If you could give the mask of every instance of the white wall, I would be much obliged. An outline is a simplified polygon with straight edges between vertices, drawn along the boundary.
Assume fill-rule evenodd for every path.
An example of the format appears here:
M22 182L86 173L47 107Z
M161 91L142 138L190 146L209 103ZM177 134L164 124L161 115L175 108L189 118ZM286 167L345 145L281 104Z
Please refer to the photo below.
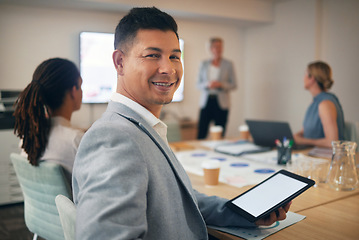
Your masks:
M346 120L359 122L359 110L358 106L359 102L359 1L355 0L346 0L342 1L330 0L325 0L323 3L323 27L321 33L321 44L320 48L321 54L321 58L327 60L331 65L333 69L333 75L334 83L332 91L336 93L340 100L343 108Z
M315 1L309 0L305 1L290 1L277 4L274 10L275 11L273 24L268 25L247 30L245 34L246 41L245 70L245 118L289 121L292 128L299 128L305 109L309 103L310 97L303 89L303 78L306 64L315 58Z
M248 29L245 33L245 74L244 78L245 100L244 118L251 118L288 121L294 132L300 130L306 109L311 101L311 96L303 87L303 78L306 67L309 62L319 59L327 62L331 65L335 82L332 90L339 98L342 103L346 120L359 121L359 112L355 105L359 103L359 83L358 79L359 73L359 1L353 0L338 1L334 0L315 1L311 0L293 0L277 3L274 9L274 23L266 26Z
M0 7L0 53L0 89L23 89L32 79L32 74L35 69L43 60L54 57L60 57L67 58L79 64L79 33L82 31L94 31L113 32L116 25L122 15L120 14L111 14L98 12L84 11L59 10L44 8L10 6L4 6ZM105 105L94 106L92 107L83 105L80 111L75 113L72 120L76 126L87 127L105 110Z

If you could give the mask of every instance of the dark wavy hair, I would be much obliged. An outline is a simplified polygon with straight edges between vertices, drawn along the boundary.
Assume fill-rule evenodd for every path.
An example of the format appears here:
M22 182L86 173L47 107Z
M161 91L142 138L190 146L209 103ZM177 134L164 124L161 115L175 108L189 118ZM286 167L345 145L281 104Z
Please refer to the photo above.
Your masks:
M80 88L78 80L80 76L79 70L74 63L68 60L59 58L52 58L43 62L38 66L33 74L33 79L21 93L15 103L15 109L14 113L15 121L14 133L23 140L22 147L27 154L29 162L33 165L38 165L38 160L44 152L48 141L48 137L51 125L51 111L58 109L63 103L66 92L75 86Z
M154 7L146 7L144 8L135 8L131 9L129 13L121 19L119 23L116 28L115 33L114 48L124 50L128 47L130 47L130 43L132 43L135 38L139 29L156 29L160 30L165 31L169 30L174 32L178 38L177 28L178 28L176 23L172 16Z

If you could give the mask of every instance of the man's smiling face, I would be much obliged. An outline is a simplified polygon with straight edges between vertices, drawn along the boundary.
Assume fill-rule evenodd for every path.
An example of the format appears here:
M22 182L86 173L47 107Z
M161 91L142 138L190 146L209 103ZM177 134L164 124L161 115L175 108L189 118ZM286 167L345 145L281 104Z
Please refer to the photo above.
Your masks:
M181 60L181 53L178 39L175 33L171 31L151 30L139 30L133 43L129 46L127 50L115 50L114 57L114 62L120 63L116 66L119 77L117 92L133 100L146 108L156 116L160 111L163 105L171 102L175 91L179 86L183 72ZM121 61L115 60L121 55ZM116 57L116 51L118 52Z

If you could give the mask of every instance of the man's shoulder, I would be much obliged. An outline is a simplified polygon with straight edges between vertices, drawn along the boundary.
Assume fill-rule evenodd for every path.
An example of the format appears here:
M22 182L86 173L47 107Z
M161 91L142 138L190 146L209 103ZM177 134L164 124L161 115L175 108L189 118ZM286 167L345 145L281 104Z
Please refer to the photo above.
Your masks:
M123 115L119 112L111 111L107 111L103 113L103 115L99 119L95 121L88 131L97 131L101 129L113 129L113 131L117 131L115 129L121 128L122 129L126 127L126 126L130 126L133 127L133 125L129 120L122 116Z
M89 135L92 138L97 135L104 133L113 135L118 132L118 129L124 129L129 127L127 126L133 127L131 123L121 115L123 105L119 103L109 103L109 104L106 110L99 119L97 119L87 131L85 134L85 140Z
M106 110L98 120L96 120L94 124L99 124L105 122L110 122L119 123L119 125L122 121L120 120L124 120L124 122L128 121L128 119L133 119L140 120L139 116L134 110L127 106L121 103L117 102L109 101L108 105Z

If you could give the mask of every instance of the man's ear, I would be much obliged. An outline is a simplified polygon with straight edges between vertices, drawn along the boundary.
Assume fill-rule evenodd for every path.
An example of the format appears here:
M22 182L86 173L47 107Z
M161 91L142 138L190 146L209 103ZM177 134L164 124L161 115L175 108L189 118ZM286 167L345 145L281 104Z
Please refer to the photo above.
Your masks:
M124 60L125 56L123 52L121 50L117 49L113 52L112 58L113 56L113 62L115 67L118 74L122 76L124 73Z

